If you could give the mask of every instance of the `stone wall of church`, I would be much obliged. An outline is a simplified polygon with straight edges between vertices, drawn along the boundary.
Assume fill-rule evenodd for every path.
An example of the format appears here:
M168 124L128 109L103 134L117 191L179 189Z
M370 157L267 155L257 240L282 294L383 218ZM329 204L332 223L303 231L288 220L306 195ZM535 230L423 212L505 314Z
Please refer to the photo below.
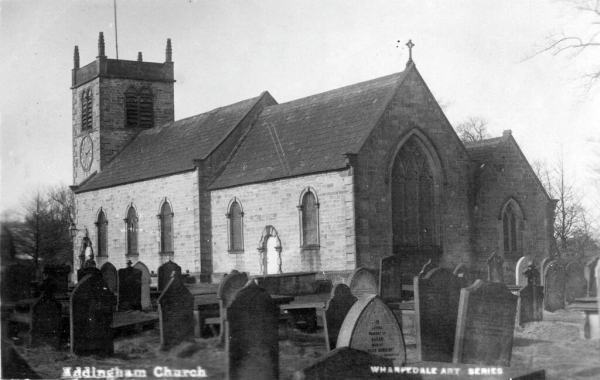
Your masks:
M103 189L76 194L76 224L79 229L87 228L93 245L94 253L98 253L97 229L95 225L100 208L105 212L108 222L108 260L118 268L126 267L126 230L124 221L129 205L133 203L138 213L138 240L139 260L145 263L150 270L157 273L157 268L168 258L160 256L159 224L158 215L165 196L171 204L173 213L173 235L174 255L172 259L181 266L184 272L196 273L200 272L200 257L198 195L198 179L196 170L185 173ZM83 233L78 233L76 255L81 244ZM100 264L107 259L100 258L95 261Z
M282 272L313 271L337 271L354 269L354 243L347 243L346 234L353 233L354 217L351 199L352 189L352 177L347 170L311 175L211 191L211 202L213 243L213 267L215 273L226 273L234 269L260 275L260 256L257 249L266 226L274 227L281 241ZM298 207L302 191L309 186L314 189L320 205L319 212L320 250L302 252L300 245L300 220ZM237 197L243 211L243 253L228 253L228 207L233 197Z

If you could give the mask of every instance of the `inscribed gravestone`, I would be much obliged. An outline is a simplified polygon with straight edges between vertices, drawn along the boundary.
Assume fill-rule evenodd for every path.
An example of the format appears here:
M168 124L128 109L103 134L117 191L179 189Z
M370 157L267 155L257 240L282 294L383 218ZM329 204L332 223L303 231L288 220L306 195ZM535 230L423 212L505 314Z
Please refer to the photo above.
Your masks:
M515 282L516 285L523 286L527 285L527 279L525 275L524 276L524 272L531 261L531 258L526 256L522 256L518 261L516 265L515 274L516 277Z
M565 267L565 300L568 304L574 302L576 298L580 298L586 295L587 282L584 276L584 264L577 262L569 262Z
M354 270L349 277L347 281L349 287L353 295L357 297L364 295L370 295L378 293L378 287L376 279L374 275L367 269L363 267L361 267Z
M175 272L179 278L182 275L181 267L172 261L170 259L168 262L162 265L158 269L158 290L162 292L170 281L172 277L172 273Z
M193 311L194 305L194 298L192 294L183 283L178 275L174 275L163 291L157 301L158 305L160 324L161 347L164 349L170 348L184 341L192 341L194 338L194 315Z
M340 347L326 354L320 358L312 365L298 372L294 375L294 379L301 380L321 380L325 379L330 380L338 380L359 379L363 380L374 379L381 379L382 375L371 372L371 366L390 368L388 367L393 367L393 361L387 358L371 354L348 347Z
M325 309L324 331L326 342L327 350L330 351L336 347L339 332L345 318L357 299L351 292L348 286L339 282L331 291L331 298L327 301Z
M486 260L486 264L488 273L488 281L493 282L497 282L502 283L504 282L503 267L504 260L495 252Z
M540 285L544 286L545 285L545 281L544 274L548 265L549 265L552 260L550 257L546 257L548 258L543 259L540 264L540 268L539 269L541 274L540 278L541 282Z
M599 256L589 261L585 266L584 273L587 283L587 297L595 297L597 293L596 281L595 276L595 268L599 260Z
M141 306L143 310L147 310L151 308L150 288L151 280L150 272L147 267L143 262L138 261L133 267L141 271L142 275L141 282Z
M379 295L384 302L388 303L401 302L402 300L401 294L402 292L402 276L400 264L400 257L395 255L380 259L379 288Z
M434 361L451 363L455 337L458 311L462 281L447 269L443 268L436 268L422 278L414 277L415 326L417 341L417 361Z
M278 379L279 372L278 319L279 309L276 305L267 291L260 287L253 281L249 281L247 285L238 291L227 310L227 318L225 322L226 378L231 380L246 379L250 380L257 379L274 380Z
M512 350L517 303L517 296L511 293L504 284L477 280L472 286L462 289L461 293L454 350L453 363L501 366L510 366Z
M220 284L217 293L219 301L221 324L220 334L222 342L224 339L224 322L227 318L226 317L227 308L230 304L236 292L247 284L248 278L246 273L241 273L235 270L226 276Z
M565 275L564 266L559 261L552 261L547 267L544 275L545 279L544 292L544 309L551 312L561 309L564 309L565 305Z
M70 336L71 352L76 355L92 355L105 356L112 355L114 351L112 325L115 302L114 296L109 290L98 269L94 268L97 272L85 276L74 289L70 299Z
M60 339L62 323L62 306L53 296L55 286L52 282L46 289L43 294L31 307L30 313L31 317L30 334L30 343L33 347L46 344L56 349L60 348Z
M100 268L102 276L108 287L111 292L116 293L117 291L117 287L118 277L117 270L111 262L105 262Z
M528 322L543 321L543 308L544 288L543 286L535 285L530 283L518 291L517 322L521 326Z
M406 361L406 355L404 339L401 329L393 313L377 295L373 294L359 297L356 303L352 306L341 327L336 347L342 347L346 346L380 356L392 359L395 365L403 365Z
M118 272L118 284L117 288L118 302L117 311L142 310L141 301L142 271L131 266L131 261L128 261L127 268L119 269Z

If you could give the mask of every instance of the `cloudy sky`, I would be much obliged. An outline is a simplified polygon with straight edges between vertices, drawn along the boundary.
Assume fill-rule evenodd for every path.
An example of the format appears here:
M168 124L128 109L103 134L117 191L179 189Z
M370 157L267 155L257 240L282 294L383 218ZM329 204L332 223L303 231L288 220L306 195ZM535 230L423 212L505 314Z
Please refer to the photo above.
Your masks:
M571 176L600 211L599 180L591 175L590 164L600 146L600 84L587 94L577 78L599 60L599 53L591 50L570 61L566 56L539 55L527 60L550 35L563 31L589 34L589 20L564 3L547 0L481 1L477 0L309 1L289 1L117 0L119 59L135 60L140 50L146 61L164 62L166 38L172 38L176 80L175 88L176 120L269 91L280 103L403 70L408 54L405 43L412 38L414 61L432 92L444 105L448 119L454 126L472 115L487 119L494 136L509 128L529 160L555 160L562 148ZM74 46L79 45L82 66L96 59L98 32L104 31L108 58L115 58L115 26L113 0L4 0L0 2L0 100L1 210L16 208L28 191L47 184L72 183L71 76Z

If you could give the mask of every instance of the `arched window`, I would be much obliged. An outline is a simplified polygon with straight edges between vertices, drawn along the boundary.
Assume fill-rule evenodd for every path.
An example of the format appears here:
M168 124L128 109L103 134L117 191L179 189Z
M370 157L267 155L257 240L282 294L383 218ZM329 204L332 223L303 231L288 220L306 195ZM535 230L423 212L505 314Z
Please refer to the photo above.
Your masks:
M523 221L522 212L517 203L513 200L509 200L505 205L502 215L502 232L503 248L505 255L513 256L517 256L521 255L521 233Z
M160 216L159 214L160 221L161 243L161 254L173 254L173 213L171 207L169 203L165 201L162 206Z
M92 128L92 92L90 87L82 92L81 107L81 127L82 131L87 130Z
M244 250L243 243L243 214L241 206L236 197L234 200L230 204L228 212L226 215L229 221L228 228L229 228L229 232L228 236L229 240L229 253L238 253Z
M108 257L107 250L107 228L108 222L105 214L103 210L101 209L98 215L96 224L97 230L97 245L98 249L97 252L97 256L102 257Z
M131 86L125 91L125 125L129 128L151 128L153 125L153 96L151 90L145 86L138 91L135 87Z
M135 208L132 204L129 208L125 221L126 227L127 251L127 255L138 255L138 217Z
M298 207L300 214L301 246L303 248L318 248L320 243L319 224L319 204L314 191L312 188L306 188L301 196L301 203Z

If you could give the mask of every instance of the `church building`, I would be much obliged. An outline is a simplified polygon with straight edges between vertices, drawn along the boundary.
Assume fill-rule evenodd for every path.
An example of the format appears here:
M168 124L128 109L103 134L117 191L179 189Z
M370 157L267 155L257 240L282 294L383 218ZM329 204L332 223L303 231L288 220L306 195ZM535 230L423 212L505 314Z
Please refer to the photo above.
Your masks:
M87 231L98 267L108 262L122 269L128 260L144 263L152 272L170 259L203 282L234 269L254 275L314 271L327 275L344 274L360 266L378 270L380 258L398 254L407 273L415 274L429 260L451 269L461 263L480 271L493 251L504 258L508 274L521 256L541 257L549 255L555 204L544 189L508 129L501 137L463 144L452 127L410 57L404 71L281 104L268 92L182 120L174 120L174 66L170 39L167 43L165 63L134 61L107 58L101 32L96 60L81 68L76 46L72 79L73 109L73 190L76 196L76 227ZM74 260L78 263L83 233L78 233Z

